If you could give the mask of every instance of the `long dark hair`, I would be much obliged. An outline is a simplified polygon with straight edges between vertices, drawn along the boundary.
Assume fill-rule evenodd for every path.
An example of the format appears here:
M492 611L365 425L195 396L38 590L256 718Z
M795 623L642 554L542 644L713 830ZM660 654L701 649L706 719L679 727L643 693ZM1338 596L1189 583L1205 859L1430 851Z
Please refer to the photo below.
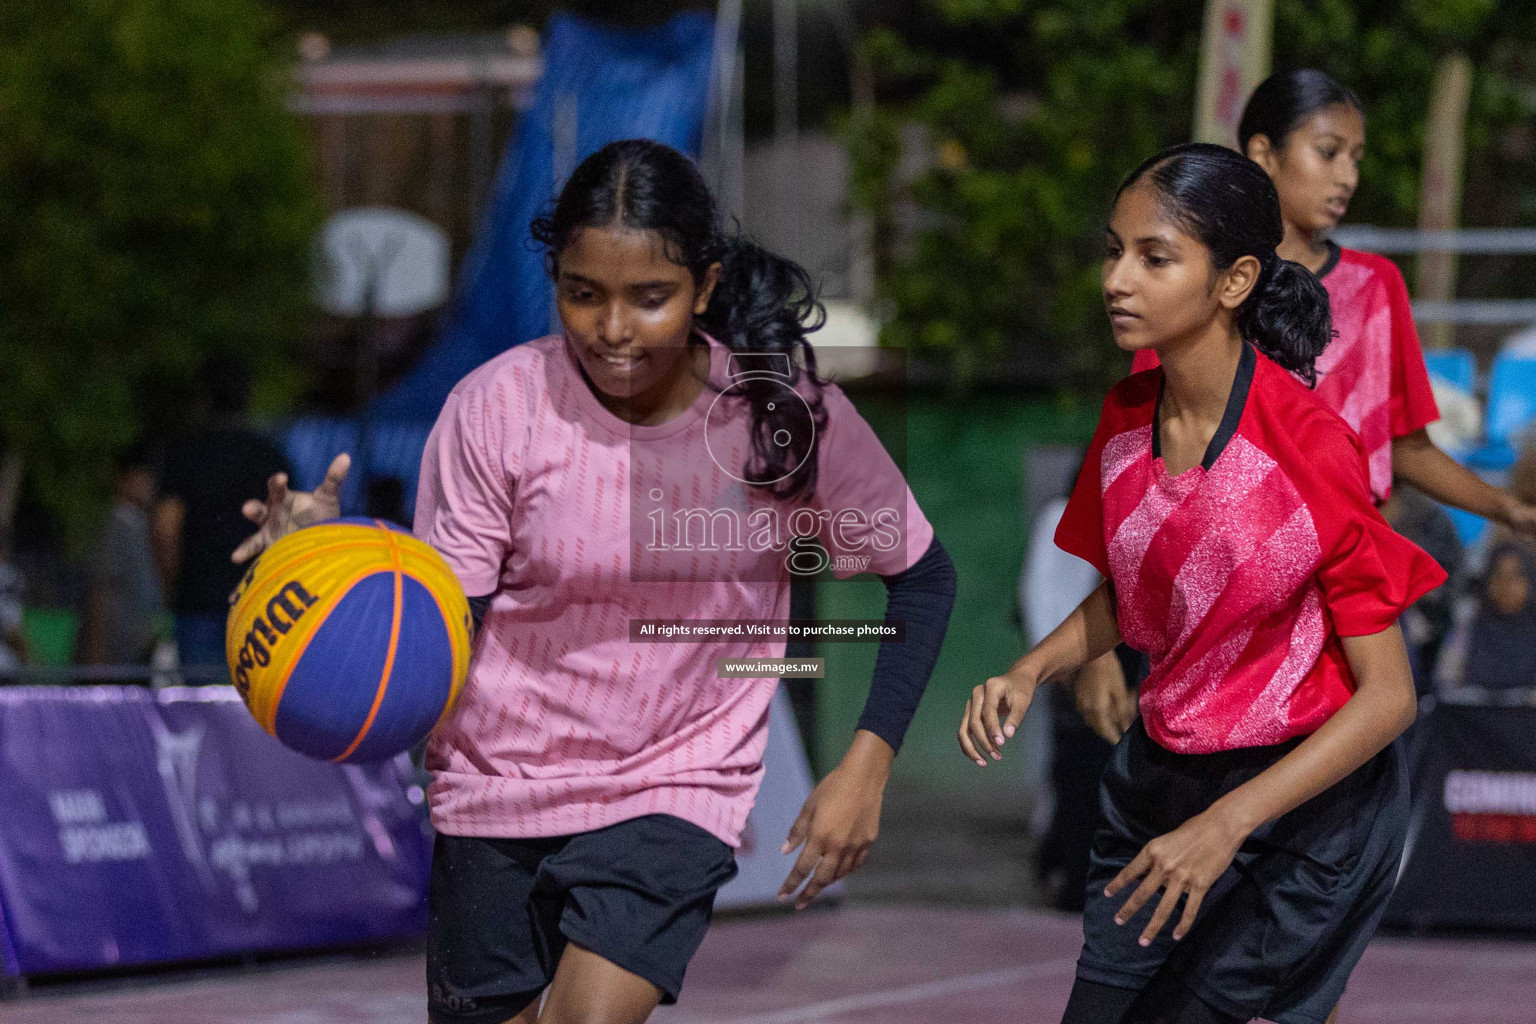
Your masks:
M1116 194L1116 199L1142 180L1155 189L1161 212L1209 249L1214 270L1225 270L1243 256L1254 256L1261 263L1261 273L1251 293L1237 311L1237 325L1241 333L1270 358L1312 386L1316 384L1315 362L1333 336L1327 291L1304 266L1278 257L1276 250L1284 235L1278 194L1269 176L1254 162L1226 147L1192 142L1170 148L1147 160L1127 177Z
M827 422L815 355L805 336L823 325L826 313L816 298L810 278L800 266L722 228L711 192L695 164L680 152L651 140L633 139L608 144L581 162L564 186L551 213L532 222L533 237L547 248L551 275L556 273L559 254L580 228L616 226L657 232L666 246L668 257L702 282L710 266L718 261L723 268L705 313L695 319L695 325L735 351L768 354L779 376L752 375L741 378L730 389L750 403L752 452L742 477L782 499L811 494L815 488L819 440ZM785 385L798 389L811 412L814 430L804 431L803 408L783 400ZM788 445L774 443L776 433L792 438Z
M1288 135L1307 117L1317 111L1335 105L1346 105L1364 114L1363 104L1355 93L1322 71L1311 69L1294 69L1273 74L1260 83L1247 102L1239 124L1238 135L1240 149L1246 154L1249 141L1256 135L1265 135L1274 149L1280 149Z

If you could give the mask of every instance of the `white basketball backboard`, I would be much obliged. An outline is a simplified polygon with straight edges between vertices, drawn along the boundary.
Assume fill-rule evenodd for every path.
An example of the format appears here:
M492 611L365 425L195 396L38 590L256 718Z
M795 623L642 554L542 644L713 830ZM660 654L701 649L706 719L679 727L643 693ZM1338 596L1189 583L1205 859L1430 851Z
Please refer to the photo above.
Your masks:
M324 309L337 316L358 316L364 311L370 282L374 288L372 312L380 316L408 316L436 307L447 298L449 287L449 244L444 232L429 220L403 210L381 207L363 207L344 210L331 217L318 236L315 298Z

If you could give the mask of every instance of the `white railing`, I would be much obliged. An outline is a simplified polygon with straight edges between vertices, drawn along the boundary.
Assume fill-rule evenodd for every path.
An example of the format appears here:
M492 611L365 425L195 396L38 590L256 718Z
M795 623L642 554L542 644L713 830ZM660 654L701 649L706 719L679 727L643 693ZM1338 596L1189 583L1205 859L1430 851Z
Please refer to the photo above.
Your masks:
M1447 252L1470 255L1536 255L1536 228L1481 228L1423 231L1412 229L1392 229L1367 226L1351 226L1337 230L1332 237L1340 246L1383 254L1431 252ZM1421 323L1447 323L1461 325L1516 325L1536 323L1536 300L1457 299L1453 300L1420 300L1413 303L1414 319Z

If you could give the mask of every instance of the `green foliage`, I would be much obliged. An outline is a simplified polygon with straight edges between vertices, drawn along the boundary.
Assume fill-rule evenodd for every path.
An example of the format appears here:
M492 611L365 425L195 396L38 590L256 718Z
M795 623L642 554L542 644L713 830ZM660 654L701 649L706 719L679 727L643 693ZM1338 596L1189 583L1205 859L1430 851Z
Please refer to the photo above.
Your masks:
M79 542L103 502L110 455L144 432L185 423L187 386L207 353L243 352L256 364L269 394L294 376L287 357L308 308L309 243L321 213L299 121L282 109L286 67L277 54L267 13L253 0L62 0L53 4L8 4L0 15L0 213L0 275L7 285L0 313L0 446L20 451L28 463L32 495L58 518L69 540Z
M1009 362L1024 360L1031 370L1087 381L1102 377L1113 354L1097 340L1107 336L1099 301L1096 263L1108 198L1124 171L1168 140L1187 134L1191 118L1198 20L1196 5L1165 0L1116 0L1059 4L975 0L931 0L945 26L981 30L997 42L995 59L982 62L917 48L879 30L866 38L865 47L888 87L917 86L917 98L846 126L854 163L853 203L873 214L881 243L880 287L893 312L882 340L947 365L960 381L1009 373ZM937 159L910 183L896 180L901 124L921 124ZM922 226L905 246L897 244L898 205L906 201L923 210Z
M853 162L852 203L875 220L880 291L891 313L882 339L947 366L955 379L1025 374L1094 390L1125 369L1125 358L1112 347L1099 296L1098 263L1108 206L1119 180L1146 156L1190 137L1203 3L1199 0L926 0L927 21L898 32L877 28L863 42L889 100L870 116L843 122ZM1358 91L1368 107L1368 151L1352 221L1410 225L1416 213L1425 111L1438 58L1451 46L1467 50L1478 67L1468 131L1468 222L1528 223L1536 209L1534 154L1512 150L1508 140L1530 133L1536 6L1519 0L1277 0L1275 67L1319 66ZM901 177L904 126L918 126L930 155L928 169L909 179Z

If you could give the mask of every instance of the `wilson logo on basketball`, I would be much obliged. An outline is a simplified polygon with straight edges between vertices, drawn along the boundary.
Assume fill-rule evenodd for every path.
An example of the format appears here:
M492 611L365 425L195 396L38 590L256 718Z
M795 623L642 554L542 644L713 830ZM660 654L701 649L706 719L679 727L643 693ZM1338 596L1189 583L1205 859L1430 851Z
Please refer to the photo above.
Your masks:
M235 674L235 686L244 699L248 694L251 668L268 666L276 645L317 601L297 580L286 583L268 602L263 614L257 615L238 652Z
M1456 770L1447 775L1444 787L1444 805L1451 818L1452 832L1458 840L1473 842L1536 843L1536 773Z

